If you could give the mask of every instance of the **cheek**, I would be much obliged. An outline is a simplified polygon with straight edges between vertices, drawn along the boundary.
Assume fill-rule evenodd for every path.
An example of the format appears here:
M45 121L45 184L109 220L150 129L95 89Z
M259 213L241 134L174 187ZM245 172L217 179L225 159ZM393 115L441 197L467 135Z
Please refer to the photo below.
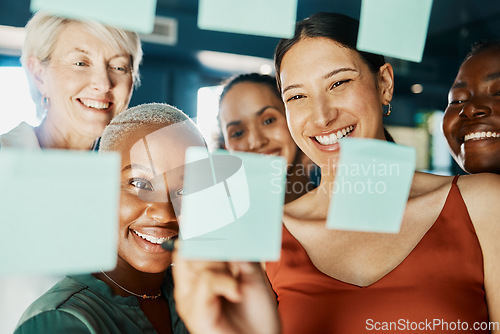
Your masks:
M124 228L131 224L134 221L141 216L142 212L145 210L145 206L144 202L137 198L137 196L127 193L122 192L120 202L120 212L119 217L120 223L120 227Z

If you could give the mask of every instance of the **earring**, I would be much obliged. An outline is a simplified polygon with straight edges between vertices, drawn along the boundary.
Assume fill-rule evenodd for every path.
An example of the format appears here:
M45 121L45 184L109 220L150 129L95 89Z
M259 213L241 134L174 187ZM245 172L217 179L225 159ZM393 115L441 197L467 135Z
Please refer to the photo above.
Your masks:
M388 117L391 114L392 110L392 106L390 102L388 102L388 104L387 111L384 113L383 114L384 117Z
M49 106L50 102L49 98L44 95L43 97L42 95L41 101L41 105L44 110L47 111Z

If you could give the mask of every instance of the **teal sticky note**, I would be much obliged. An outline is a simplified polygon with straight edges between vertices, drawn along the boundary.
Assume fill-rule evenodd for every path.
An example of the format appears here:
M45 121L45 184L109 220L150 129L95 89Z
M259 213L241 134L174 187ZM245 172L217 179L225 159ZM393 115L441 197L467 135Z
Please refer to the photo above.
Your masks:
M2 149L0 153L0 173L3 177L0 193L0 225L3 232L0 236L0 273L25 273L58 274L89 272L113 269L116 265L119 196L120 192L120 156L115 153L101 154L62 150L28 151L24 150Z
M110 26L118 27L126 30L135 31L139 33L149 34L153 31L157 0L107 0L103 1L99 0L85 0L84 2L76 0L31 0L30 9L32 12L43 11L54 15L76 19L85 20L94 20Z
M432 0L362 0L360 19L360 24L357 45L359 50L380 54L391 57L420 62L423 54L429 21L432 4Z
M198 25L200 29L264 36L282 38L289 38L293 37L297 11L297 0L259 0L245 1L223 0L199 0Z
M286 161L281 157L273 157L256 154L240 152L231 154L221 149L209 155L203 148L191 147L186 154L186 165L184 171L184 194L182 198L180 220L181 254L187 258L216 260L223 261L230 260L253 261L274 261L280 258L281 241Z
M347 138L341 141L340 155L332 191L332 198L327 219L327 227L333 229L372 232L391 233L399 232L415 169L416 153L414 148L374 139Z

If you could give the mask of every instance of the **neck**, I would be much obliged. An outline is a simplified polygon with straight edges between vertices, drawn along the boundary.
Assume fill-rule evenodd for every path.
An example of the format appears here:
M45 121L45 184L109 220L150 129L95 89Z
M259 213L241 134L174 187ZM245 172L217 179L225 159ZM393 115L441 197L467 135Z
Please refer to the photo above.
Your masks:
M102 273L93 273L94 276L107 284L112 290L114 294L126 297L133 295L123 289L124 288L136 294L141 295L156 296L161 290L162 284L165 276L165 272L155 273L147 273L139 271L127 264L125 265L119 265L112 271L105 272L106 276Z
M94 142L96 138L92 136L86 136L78 133L74 133L69 129L65 129L60 126L56 126L51 120L50 118L46 118L39 126L35 128L35 131L41 148L50 149L60 149L83 150L89 150Z

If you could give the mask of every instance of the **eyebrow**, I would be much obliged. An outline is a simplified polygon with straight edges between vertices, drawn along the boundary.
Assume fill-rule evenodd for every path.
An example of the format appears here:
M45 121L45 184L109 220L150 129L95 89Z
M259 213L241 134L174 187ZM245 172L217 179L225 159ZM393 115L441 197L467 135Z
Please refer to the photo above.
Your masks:
M493 72L495 73L491 73L487 75L484 79L484 81L490 81L495 80L499 78L500 78L500 72Z
M278 110L277 109L277 108L273 106L269 105L267 105L257 111L255 114L255 116L259 116L263 114L265 110L269 109L270 108ZM233 126L241 124L241 121L239 120L230 122L226 125L226 129L230 127L231 126Z
M143 171L147 173L153 174L151 169L148 168L142 165L138 164L134 164L132 163L122 168L122 172L126 171L127 170L138 169Z
M354 72L358 72L356 69L347 67L343 67L332 71L322 76L322 79L327 79L339 73L344 72L349 72L347 71ZM295 85L290 85L284 88L282 92L282 94L291 89L304 87L303 86L302 84L293 84Z

